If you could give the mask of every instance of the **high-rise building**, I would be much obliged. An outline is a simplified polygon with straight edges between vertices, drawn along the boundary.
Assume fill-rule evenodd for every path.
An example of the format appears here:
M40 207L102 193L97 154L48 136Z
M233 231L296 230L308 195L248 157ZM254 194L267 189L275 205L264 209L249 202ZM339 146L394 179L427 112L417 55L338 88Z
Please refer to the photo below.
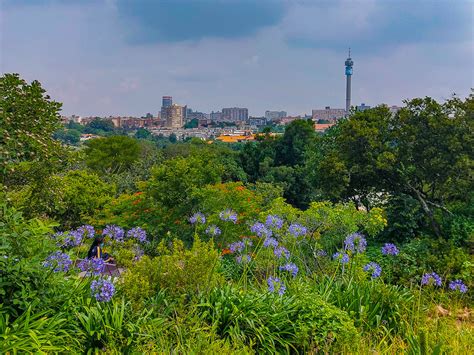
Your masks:
M213 121L217 121L215 122L221 121L222 117L222 112L219 111L217 112L212 111L210 114L210 120Z
M283 111L267 111L269 110L265 111L265 117L267 121L272 121L280 118L287 117L287 112Z
M221 119L224 121L229 121L233 122L240 121L247 121L248 119L248 109L246 108L239 108L235 107L233 108L223 108L222 111Z
M341 118L345 116L346 112L346 110L345 109L335 108L331 108L330 106L326 106L325 109L313 109L312 112L312 119L316 122L320 120L331 122L334 122Z
M162 99L162 107L170 107L173 103L172 96L163 96Z
M351 107L351 77L353 73L353 62L351 58L350 47L349 49L349 53L348 57L345 62L345 66L346 84L346 114L348 114Z
M356 106L356 111L363 111L367 110L371 108L372 107L365 104L366 103L361 103L361 105Z
M183 124L183 107L179 105L175 104L170 105L172 106L162 108L162 119L166 121L166 127L171 128L182 128Z

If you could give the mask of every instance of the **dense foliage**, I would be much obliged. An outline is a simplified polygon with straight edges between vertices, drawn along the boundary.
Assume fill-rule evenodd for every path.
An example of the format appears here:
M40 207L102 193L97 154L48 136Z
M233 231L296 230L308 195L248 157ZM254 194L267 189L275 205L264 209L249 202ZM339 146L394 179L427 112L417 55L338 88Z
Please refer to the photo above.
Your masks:
M311 121L295 120L279 136L265 129L254 142L230 145L193 139L186 142L155 136L148 130L118 131L108 121L98 118L84 126L71 122L60 128L59 105L48 98L39 83L26 84L17 74L0 77L0 108L2 167L0 199L0 353L68 352L73 353L341 353L472 353L472 245L474 236L472 162L472 132L474 97L451 99L441 104L429 98L411 100L395 115L383 106L350 115L322 135L315 133ZM86 259L92 243L100 240L106 258ZM83 132L102 136L84 143L76 138Z

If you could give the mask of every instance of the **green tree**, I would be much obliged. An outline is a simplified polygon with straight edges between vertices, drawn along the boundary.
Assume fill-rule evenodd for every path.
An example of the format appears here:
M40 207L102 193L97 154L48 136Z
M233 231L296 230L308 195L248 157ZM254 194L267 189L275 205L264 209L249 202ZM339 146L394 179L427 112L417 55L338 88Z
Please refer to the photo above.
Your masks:
M87 144L85 152L86 156L85 160L88 167L93 170L102 173L113 174L120 173L130 168L134 162L138 161L140 154L140 145L136 139L124 136L111 136L113 137L102 138L91 140Z
M84 133L91 133L96 134L102 132L112 132L115 130L115 126L111 120L103 119L99 117L97 117L87 124L84 130Z
M136 132L135 134L135 138L140 139L147 139L151 138L152 133L148 130L143 128L139 128Z
M312 120L295 120L288 125L282 138L277 144L275 160L276 165L285 165L290 166L303 165L306 157L306 152L314 147L316 136Z
M53 134L60 126L60 114L61 104L50 99L38 81L33 81L30 85L17 74L5 74L0 79L0 167L1 181L5 179L5 174L15 168L15 164L23 162L41 163L41 166L35 165L38 169L36 176L44 176L38 170L49 171L50 165L62 159L62 150L59 142L53 139Z
M187 122L184 126L185 129L197 128L199 126L199 122L198 119L192 119L191 121Z
M56 139L66 144L75 145L79 143L81 134L80 131L73 129L65 129L63 128L56 131L53 136Z

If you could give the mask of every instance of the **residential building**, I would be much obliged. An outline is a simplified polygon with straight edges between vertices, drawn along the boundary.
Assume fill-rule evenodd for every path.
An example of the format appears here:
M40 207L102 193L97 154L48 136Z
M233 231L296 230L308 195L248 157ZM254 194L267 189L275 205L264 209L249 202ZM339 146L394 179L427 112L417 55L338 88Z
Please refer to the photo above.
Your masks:
M312 118L314 121L323 120L331 122L335 122L340 119L344 117L346 113L345 109L335 108L331 108L330 106L326 106L325 109L313 109L312 112Z
M273 120L285 117L287 117L287 112L283 111L267 111L269 110L265 111L265 117L267 121L273 121Z
M184 124L183 115L184 109L182 106L175 104L170 105L172 106L162 108L162 119L166 121L166 127L171 128L181 128Z
M222 117L222 112L219 111L217 112L212 111L210 114L210 117L211 121L221 121Z
M356 111L363 111L367 110L371 108L372 107L364 104L366 103L361 103L361 105L356 106Z
M232 108L223 108L222 111L221 120L224 121L229 121L233 122L240 121L247 121L248 119L248 109L246 108L242 108L234 107Z

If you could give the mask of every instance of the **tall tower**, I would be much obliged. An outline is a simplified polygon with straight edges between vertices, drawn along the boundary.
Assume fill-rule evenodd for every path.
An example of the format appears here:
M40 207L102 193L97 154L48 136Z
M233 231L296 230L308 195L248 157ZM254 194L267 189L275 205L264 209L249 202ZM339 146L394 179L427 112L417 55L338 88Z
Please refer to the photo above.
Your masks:
M346 114L349 114L349 112L351 105L351 78L353 71L353 62L351 58L351 53L349 47L349 53L348 57L345 62L345 66L346 84Z

